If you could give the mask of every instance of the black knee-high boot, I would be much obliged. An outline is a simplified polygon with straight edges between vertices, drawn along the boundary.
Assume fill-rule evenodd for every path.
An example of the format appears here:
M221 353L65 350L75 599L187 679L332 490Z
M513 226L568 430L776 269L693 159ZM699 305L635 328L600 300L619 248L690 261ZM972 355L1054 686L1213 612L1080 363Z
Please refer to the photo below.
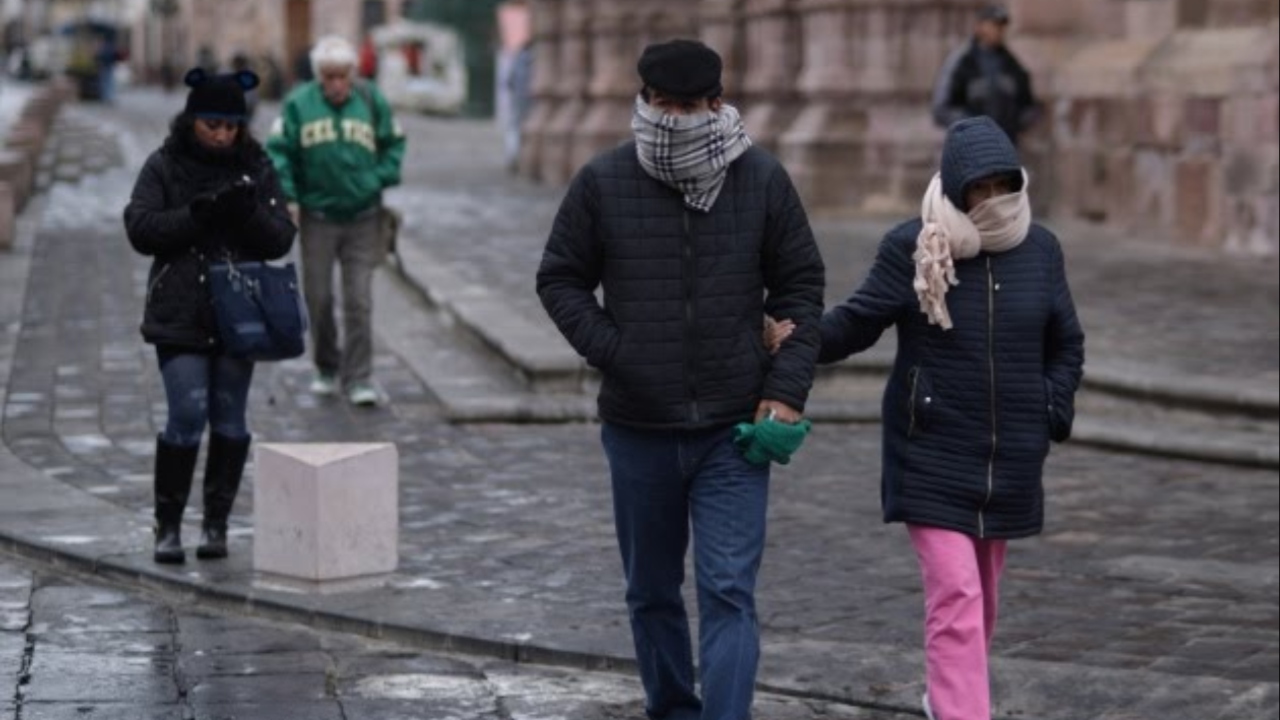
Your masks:
M227 557L227 521L239 489L252 437L230 438L211 432L204 478L204 517L202 537L197 550L197 557L201 559L217 559Z
M154 478L156 534L154 562L175 564L184 562L185 554L181 539L181 522L192 484L199 446L186 447L172 444L157 436Z

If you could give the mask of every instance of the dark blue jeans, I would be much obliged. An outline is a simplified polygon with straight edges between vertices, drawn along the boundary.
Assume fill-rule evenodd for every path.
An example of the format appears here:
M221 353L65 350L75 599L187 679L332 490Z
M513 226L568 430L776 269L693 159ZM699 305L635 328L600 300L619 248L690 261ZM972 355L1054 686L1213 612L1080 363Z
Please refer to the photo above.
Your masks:
M207 424L217 434L233 439L247 437L246 406L254 366L253 362L217 355L178 352L162 348L157 351L167 399L168 417L162 439L171 444L186 447L199 446Z
M602 441L611 470L616 528L627 585L626 597L648 715L655 720L749 720L759 657L759 635L754 596L765 540L769 468L749 465L731 442L732 428L692 431L645 431L606 423L602 430ZM689 624L681 592L691 527L699 614L699 659L702 699L696 693Z

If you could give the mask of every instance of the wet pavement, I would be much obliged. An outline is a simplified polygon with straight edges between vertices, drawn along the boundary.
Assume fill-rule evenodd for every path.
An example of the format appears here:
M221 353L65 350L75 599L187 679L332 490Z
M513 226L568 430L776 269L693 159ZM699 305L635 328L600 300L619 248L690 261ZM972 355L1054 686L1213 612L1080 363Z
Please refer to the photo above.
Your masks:
M587 678L584 668L610 668L609 682L629 681L630 647L597 426L586 424L447 423L435 381L443 367L466 379L487 361L461 327L385 273L379 278L377 374L390 402L370 412L302 393L309 376L304 360L260 366L251 397L251 425L259 441L394 441L401 455L401 566L394 575L351 587L298 589L252 572L251 477L236 507L230 561L163 568L150 563L150 453L165 404L151 354L136 335L146 263L130 253L119 216L142 154L154 147L177 98L138 92L116 110L65 109L57 137L80 166L105 168L79 180L55 182L57 163L46 168L52 187L26 214L18 250L0 258L0 369L7 375L0 460L0 543L42 561L64 563L123 582L199 599L242 620L300 621L325 630L396 639L415 657L444 649L520 662L522 674L560 665L565 678ZM1043 720L1280 718L1279 490L1276 472L1110 452L1069 444L1055 451L1047 470L1049 522L1044 536L1013 545L995 664L997 716ZM901 528L878 521L878 430L874 424L822 423L792 465L776 470L760 601L765 649L762 686L818 702L837 699L851 706L917 712L921 688L920 599L915 564ZM406 184L393 197L411 215L410 247L447 260L448 271L504 297L510 311L538 318L531 273L557 190L527 186L473 159L489 129L481 124L405 118L413 139ZM1275 368L1250 317L1237 325L1240 376L1264 377ZM473 381L493 389L520 385L499 364ZM406 718L473 720L490 714L418 709ZM243 681L242 701L273 699L270 680ZM281 693L323 708L326 696L303 684ZM1135 326L1160 324L1135 313L1165 305L1158 298L1133 306ZM531 717L592 719L567 707ZM0 665L18 641L0 634ZM639 691L625 682L616 697L634 703ZM1169 372L1195 372L1189 360ZM790 718L761 709L762 720Z
M436 720L643 720L636 681L618 674L536 667L489 659L428 652L410 646L216 612L191 599L144 592L53 569L42 568L0 553L0 674L5 680L0 716L4 720ZM766 695L758 703L761 716L779 720L896 720L901 717L829 703Z

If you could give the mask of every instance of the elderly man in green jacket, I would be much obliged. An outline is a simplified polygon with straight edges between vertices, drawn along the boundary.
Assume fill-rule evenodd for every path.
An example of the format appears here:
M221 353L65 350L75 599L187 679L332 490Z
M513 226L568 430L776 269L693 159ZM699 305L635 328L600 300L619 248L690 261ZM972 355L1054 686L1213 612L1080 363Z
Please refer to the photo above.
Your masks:
M354 46L343 38L330 35L319 40L310 54L315 79L296 88L285 100L267 144L300 232L305 295L311 320L315 375L310 387L313 394L332 395L343 389L353 405L377 406L380 396L372 381L372 274L386 251L379 230L382 190L398 184L406 141L385 97L373 86L355 80L357 56ZM343 289L343 344L339 349L333 290L333 266L341 264Z

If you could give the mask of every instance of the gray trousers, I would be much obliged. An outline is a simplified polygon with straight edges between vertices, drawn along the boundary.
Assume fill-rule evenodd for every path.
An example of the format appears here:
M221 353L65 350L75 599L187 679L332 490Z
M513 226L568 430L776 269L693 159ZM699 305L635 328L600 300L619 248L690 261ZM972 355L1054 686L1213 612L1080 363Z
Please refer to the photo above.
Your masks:
M344 387L369 380L372 373L373 330L372 325L372 275L386 253L378 237L378 216L374 211L351 222L337 223L303 210L301 217L300 237L304 290L311 326L313 362L320 373L340 379ZM339 351L333 284L333 270L335 262L341 267L342 286L343 346Z

